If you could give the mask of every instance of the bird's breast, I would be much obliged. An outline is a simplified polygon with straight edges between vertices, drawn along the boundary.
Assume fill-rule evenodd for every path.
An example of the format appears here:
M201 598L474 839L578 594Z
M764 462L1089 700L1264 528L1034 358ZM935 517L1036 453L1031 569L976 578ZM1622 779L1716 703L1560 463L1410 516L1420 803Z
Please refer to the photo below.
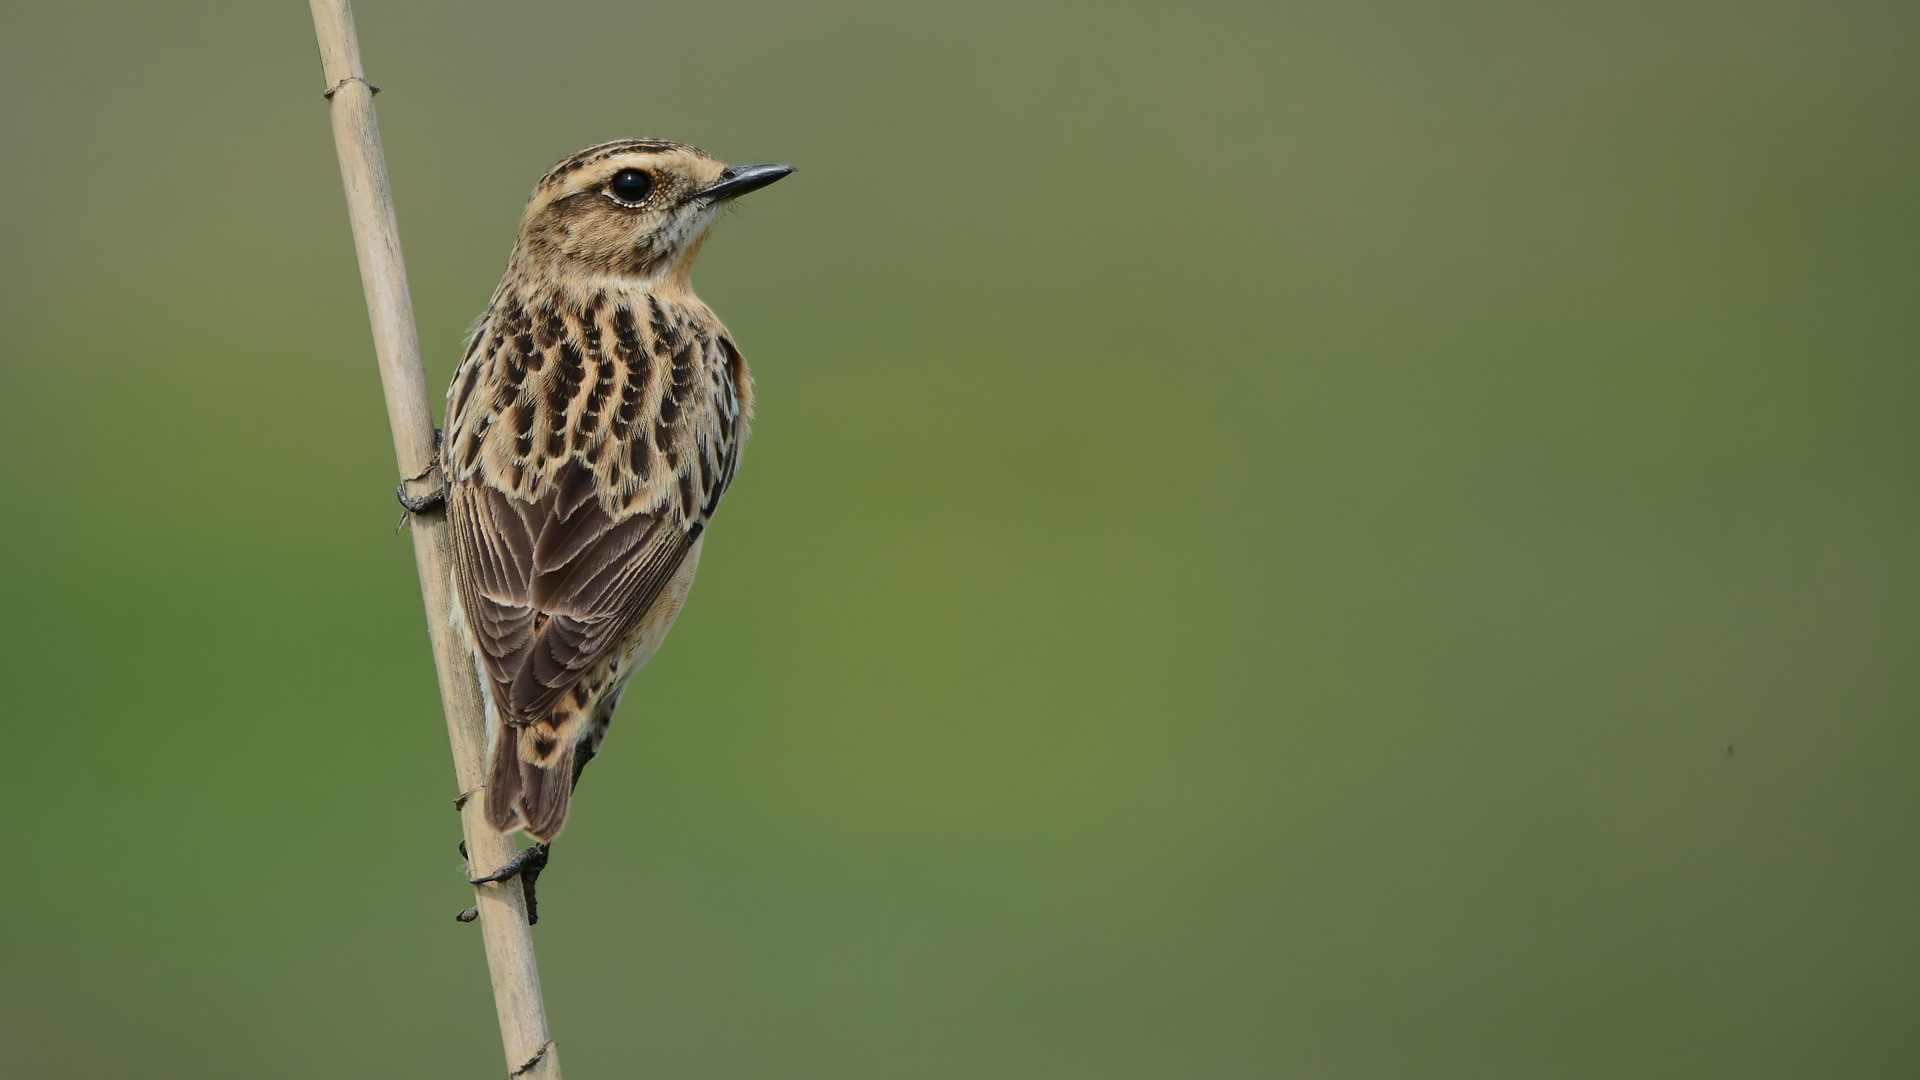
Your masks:
M711 515L736 470L751 412L751 380L744 360L717 317L697 299L608 289L572 299L555 291L502 289L477 330L449 389L444 460L452 481L483 483L527 502L538 501L567 462L579 462L593 473L597 493L610 515L674 511L688 524Z

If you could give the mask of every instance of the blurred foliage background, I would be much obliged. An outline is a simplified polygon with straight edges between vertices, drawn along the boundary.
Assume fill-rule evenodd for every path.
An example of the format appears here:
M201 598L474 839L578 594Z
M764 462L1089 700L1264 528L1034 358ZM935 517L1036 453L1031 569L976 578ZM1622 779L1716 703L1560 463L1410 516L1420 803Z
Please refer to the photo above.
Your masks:
M1339 1077L1896 1076L1919 1072L1919 608L1915 334L1920 331L1920 13L1880 2L1115 4L361 3L356 12L379 103L431 378L440 387L499 274L527 189L563 153L615 135L670 135L734 161L792 160L798 176L748 200L705 249L698 281L753 361L762 404L755 438L675 637L635 685L542 886L541 963L568 1073L580 1077ZM0 659L12 828L0 932L0 1036L10 1077L260 1077L497 1075L501 1053L457 854L452 780L370 343L304 4L72 2L9 7L0 47L0 365Z

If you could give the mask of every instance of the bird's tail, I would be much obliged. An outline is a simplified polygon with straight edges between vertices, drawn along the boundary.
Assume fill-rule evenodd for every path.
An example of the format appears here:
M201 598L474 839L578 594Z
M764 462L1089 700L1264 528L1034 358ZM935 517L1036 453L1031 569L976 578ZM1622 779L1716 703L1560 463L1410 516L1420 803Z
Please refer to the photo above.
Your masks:
M501 725L492 741L489 775L485 792L487 820L501 833L521 829L541 842L553 840L564 824L576 771L574 766L578 743L578 724L556 724L543 718L520 727Z

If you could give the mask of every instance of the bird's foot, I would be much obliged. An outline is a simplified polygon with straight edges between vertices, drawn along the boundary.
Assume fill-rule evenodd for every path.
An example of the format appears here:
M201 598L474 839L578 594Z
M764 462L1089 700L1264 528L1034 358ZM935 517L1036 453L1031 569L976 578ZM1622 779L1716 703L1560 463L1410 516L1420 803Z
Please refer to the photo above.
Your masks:
M407 493L405 483L396 486L396 496L401 505L412 514L421 514L445 505L448 492L447 486L443 484L422 496L412 496Z
M522 886L529 926L538 923L536 885L538 877L548 864L550 856L550 843L543 842L520 850L501 868L487 875L469 878L470 883L476 885L505 882L518 877ZM462 842L461 851L465 856L465 846ZM460 921L472 921L463 917Z
M423 479L441 464L442 454L441 444L442 436L440 429L435 428L435 448L426 466L414 474L404 477L395 490L397 499L410 515L424 513L445 505L448 489L444 481L435 489L419 496L408 495L407 485ZM403 516L402 523L408 518Z

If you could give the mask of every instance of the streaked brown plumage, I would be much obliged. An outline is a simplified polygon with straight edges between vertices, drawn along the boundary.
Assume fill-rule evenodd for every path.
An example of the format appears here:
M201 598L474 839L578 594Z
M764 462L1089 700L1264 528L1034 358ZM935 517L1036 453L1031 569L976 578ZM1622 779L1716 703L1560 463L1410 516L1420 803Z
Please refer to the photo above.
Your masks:
M598 750L625 684L659 646L681 608L699 560L702 536L738 466L752 411L751 380L744 360L719 319L690 290L691 263L726 200L787 174L789 166L726 167L696 148L659 140L629 139L592 146L561 161L535 186L508 266L449 389L442 455L455 556L453 613L481 667L491 734L484 809L493 827L549 840L561 830L578 772Z

